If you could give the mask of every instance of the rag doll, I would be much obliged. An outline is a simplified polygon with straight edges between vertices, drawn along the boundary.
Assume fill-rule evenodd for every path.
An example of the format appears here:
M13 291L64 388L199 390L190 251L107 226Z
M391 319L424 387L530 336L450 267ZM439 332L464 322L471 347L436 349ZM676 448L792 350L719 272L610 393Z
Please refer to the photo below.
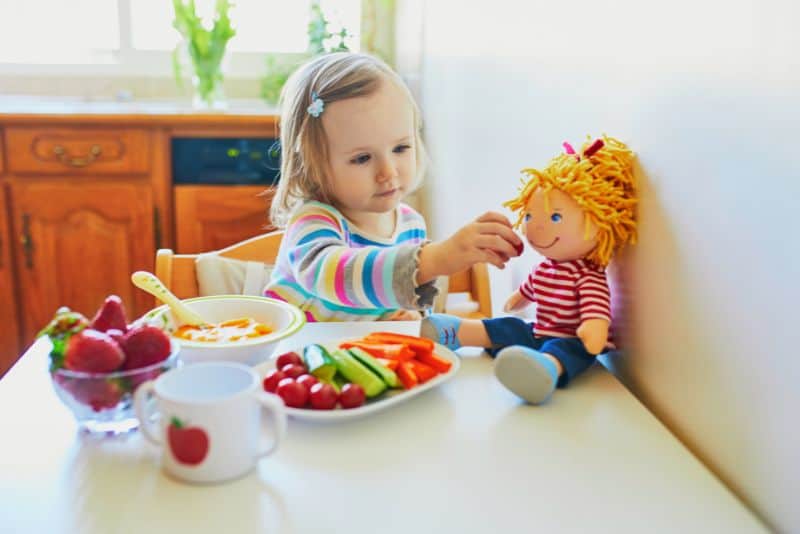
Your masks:
M632 168L633 154L621 141L604 135L601 139L587 141L578 153L568 143L564 143L565 152L553 158L544 169L523 169L523 183L518 196L503 204L517 214L515 228L520 228L529 245L544 258L505 303L504 312L519 312L532 303L536 304L535 320L531 323L513 316L482 320L466 319L444 314L433 314L423 320L421 334L453 349L463 346L484 347L495 359L494 372L499 381L508 389L531 404L540 404L549 399L556 387L562 388L592 364L598 354L613 346L609 334L611 319L610 295L605 269L612 257L624 246L635 242L637 191Z

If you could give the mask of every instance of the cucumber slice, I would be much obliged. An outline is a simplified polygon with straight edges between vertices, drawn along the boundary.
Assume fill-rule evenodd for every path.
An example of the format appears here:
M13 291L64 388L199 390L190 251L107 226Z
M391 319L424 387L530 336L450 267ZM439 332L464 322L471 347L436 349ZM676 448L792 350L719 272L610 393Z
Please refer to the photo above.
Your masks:
M337 349L330 353L331 358L333 359L338 370L349 381L360 385L369 399L382 393L387 387L383 380L353 357L347 350Z
M303 359L309 373L323 381L327 382L331 382L337 370L335 362L328 351L322 345L313 344L305 347L303 353Z
M371 355L362 349L357 347L353 347L348 349L351 355L380 377L390 388L395 388L399 386L399 382L396 373L379 362Z

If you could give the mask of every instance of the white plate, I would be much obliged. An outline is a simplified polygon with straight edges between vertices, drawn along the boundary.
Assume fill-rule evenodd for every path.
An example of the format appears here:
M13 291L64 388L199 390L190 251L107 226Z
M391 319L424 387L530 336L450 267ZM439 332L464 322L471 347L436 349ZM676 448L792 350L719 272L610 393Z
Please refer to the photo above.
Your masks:
M435 354L450 361L452 365L448 372L439 374L423 384L418 385L409 390L401 389L390 389L374 399L368 399L365 404L357 408L343 409L339 406L332 410L317 410L310 408L285 408L288 415L299 420L332 422L356 418L382 411L395 405L406 401L452 378L460 368L460 359L454 352L440 344L435 344ZM275 368L275 358L254 367L262 378L269 372ZM328 350L337 347L339 343L321 343ZM298 354L302 353L302 349L295 349Z

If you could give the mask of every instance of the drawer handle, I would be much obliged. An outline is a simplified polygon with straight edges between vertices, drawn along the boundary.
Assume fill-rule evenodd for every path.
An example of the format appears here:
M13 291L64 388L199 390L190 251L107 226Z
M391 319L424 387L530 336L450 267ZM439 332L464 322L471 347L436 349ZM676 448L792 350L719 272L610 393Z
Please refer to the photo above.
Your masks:
M92 145L88 155L82 157L80 156L74 157L69 155L66 149L60 145L56 145L53 149L54 154L60 162L72 167L84 167L95 161L102 154L102 148L98 145Z
M25 264L26 268L31 269L33 268L33 258L34 244L30 232L30 215L27 213L22 213L22 234L20 237L20 243L23 249L25 260Z

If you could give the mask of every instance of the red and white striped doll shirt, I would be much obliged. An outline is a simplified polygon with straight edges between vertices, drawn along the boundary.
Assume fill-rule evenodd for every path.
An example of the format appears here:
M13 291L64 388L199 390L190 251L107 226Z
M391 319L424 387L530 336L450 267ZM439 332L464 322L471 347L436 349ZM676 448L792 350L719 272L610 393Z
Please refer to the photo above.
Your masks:
M577 337L576 331L582 321L592 318L600 318L611 322L610 293L604 268L582 259L562 262L547 259L537 266L535 270L520 287L521 294L537 305L534 335L556 337Z

